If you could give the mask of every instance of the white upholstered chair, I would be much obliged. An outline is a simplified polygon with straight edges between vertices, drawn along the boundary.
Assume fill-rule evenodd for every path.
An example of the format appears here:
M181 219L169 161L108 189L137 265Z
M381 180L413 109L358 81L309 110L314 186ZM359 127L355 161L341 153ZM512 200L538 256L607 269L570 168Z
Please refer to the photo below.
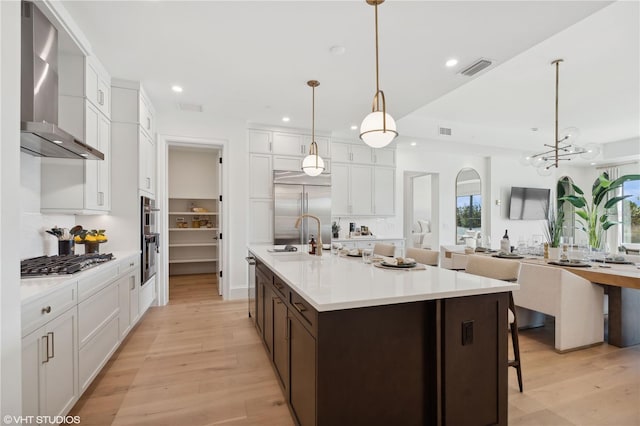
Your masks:
M438 266L438 262L439 252L420 248L406 248L406 257L415 259L419 263L426 265L434 266Z
M468 255L465 272L494 279L509 281L517 281L520 273L520 262L516 260L499 259L482 255ZM513 292L509 292L509 310L508 314L509 322L509 330L511 335L514 355L514 360L510 360L508 365L516 369L520 392L523 392L523 386L519 346L518 327Z
M376 243L374 246L373 253L379 255L389 257L393 257L395 254L395 246L390 244Z
M603 342L604 338L604 315L603 311L604 291L602 287L561 268L523 263L521 269L519 278L520 290L514 293L514 300L518 308L527 308L519 311L519 317L523 320L519 325L524 326L540 325L532 323L529 319L533 316L527 310L537 311L555 317L555 349L560 352L571 350Z

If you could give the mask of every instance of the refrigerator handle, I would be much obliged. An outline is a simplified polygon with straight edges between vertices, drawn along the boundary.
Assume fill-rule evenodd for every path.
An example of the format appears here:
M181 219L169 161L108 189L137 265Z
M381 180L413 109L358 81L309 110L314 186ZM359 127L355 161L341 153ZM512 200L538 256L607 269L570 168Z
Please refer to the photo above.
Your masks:
M306 245L306 241L304 241L305 235L305 229L306 219L303 218L301 222L300 232L299 241L300 239L300 244L304 246L305 243ZM305 213L306 213L305 208L304 202L305 198L305 192L301 192L300 195L299 210L299 214L301 215Z

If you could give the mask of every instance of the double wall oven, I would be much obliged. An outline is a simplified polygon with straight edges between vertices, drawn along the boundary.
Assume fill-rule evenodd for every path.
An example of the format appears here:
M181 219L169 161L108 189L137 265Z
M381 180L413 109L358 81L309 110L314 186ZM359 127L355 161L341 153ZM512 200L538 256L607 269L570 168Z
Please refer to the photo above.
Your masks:
M157 273L157 256L159 252L159 233L156 232L156 218L158 210L155 206L155 201L147 197L142 196L141 199L141 228L142 232L141 241L141 249L142 253L141 266L141 284L144 285Z

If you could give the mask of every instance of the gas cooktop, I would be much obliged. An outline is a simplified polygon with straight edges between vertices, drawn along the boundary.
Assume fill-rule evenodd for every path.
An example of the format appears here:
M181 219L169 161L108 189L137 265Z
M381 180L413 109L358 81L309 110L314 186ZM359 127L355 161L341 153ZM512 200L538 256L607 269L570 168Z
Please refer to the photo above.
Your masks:
M53 256L43 256L27 259L21 261L21 278L37 277L55 275L65 275L83 271L90 268L113 259L113 254L109 253L105 254L94 253L96 254L73 255Z

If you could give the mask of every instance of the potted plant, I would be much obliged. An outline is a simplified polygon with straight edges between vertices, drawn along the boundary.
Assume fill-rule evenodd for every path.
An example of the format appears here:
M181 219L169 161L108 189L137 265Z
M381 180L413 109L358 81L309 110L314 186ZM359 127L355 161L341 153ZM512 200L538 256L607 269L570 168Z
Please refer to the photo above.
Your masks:
M582 220L578 220L583 231L587 233L589 245L594 248L599 248L605 231L618 223L610 220L610 216L617 213L611 211L617 204L632 195L615 195L616 190L622 187L624 182L640 180L640 175L636 174L630 175L626 175L614 180L610 180L608 173L604 172L595 180L592 189L591 201L587 201L583 190L574 184L571 184L575 192L575 195L565 195L558 200L569 201L576 209L576 215Z

